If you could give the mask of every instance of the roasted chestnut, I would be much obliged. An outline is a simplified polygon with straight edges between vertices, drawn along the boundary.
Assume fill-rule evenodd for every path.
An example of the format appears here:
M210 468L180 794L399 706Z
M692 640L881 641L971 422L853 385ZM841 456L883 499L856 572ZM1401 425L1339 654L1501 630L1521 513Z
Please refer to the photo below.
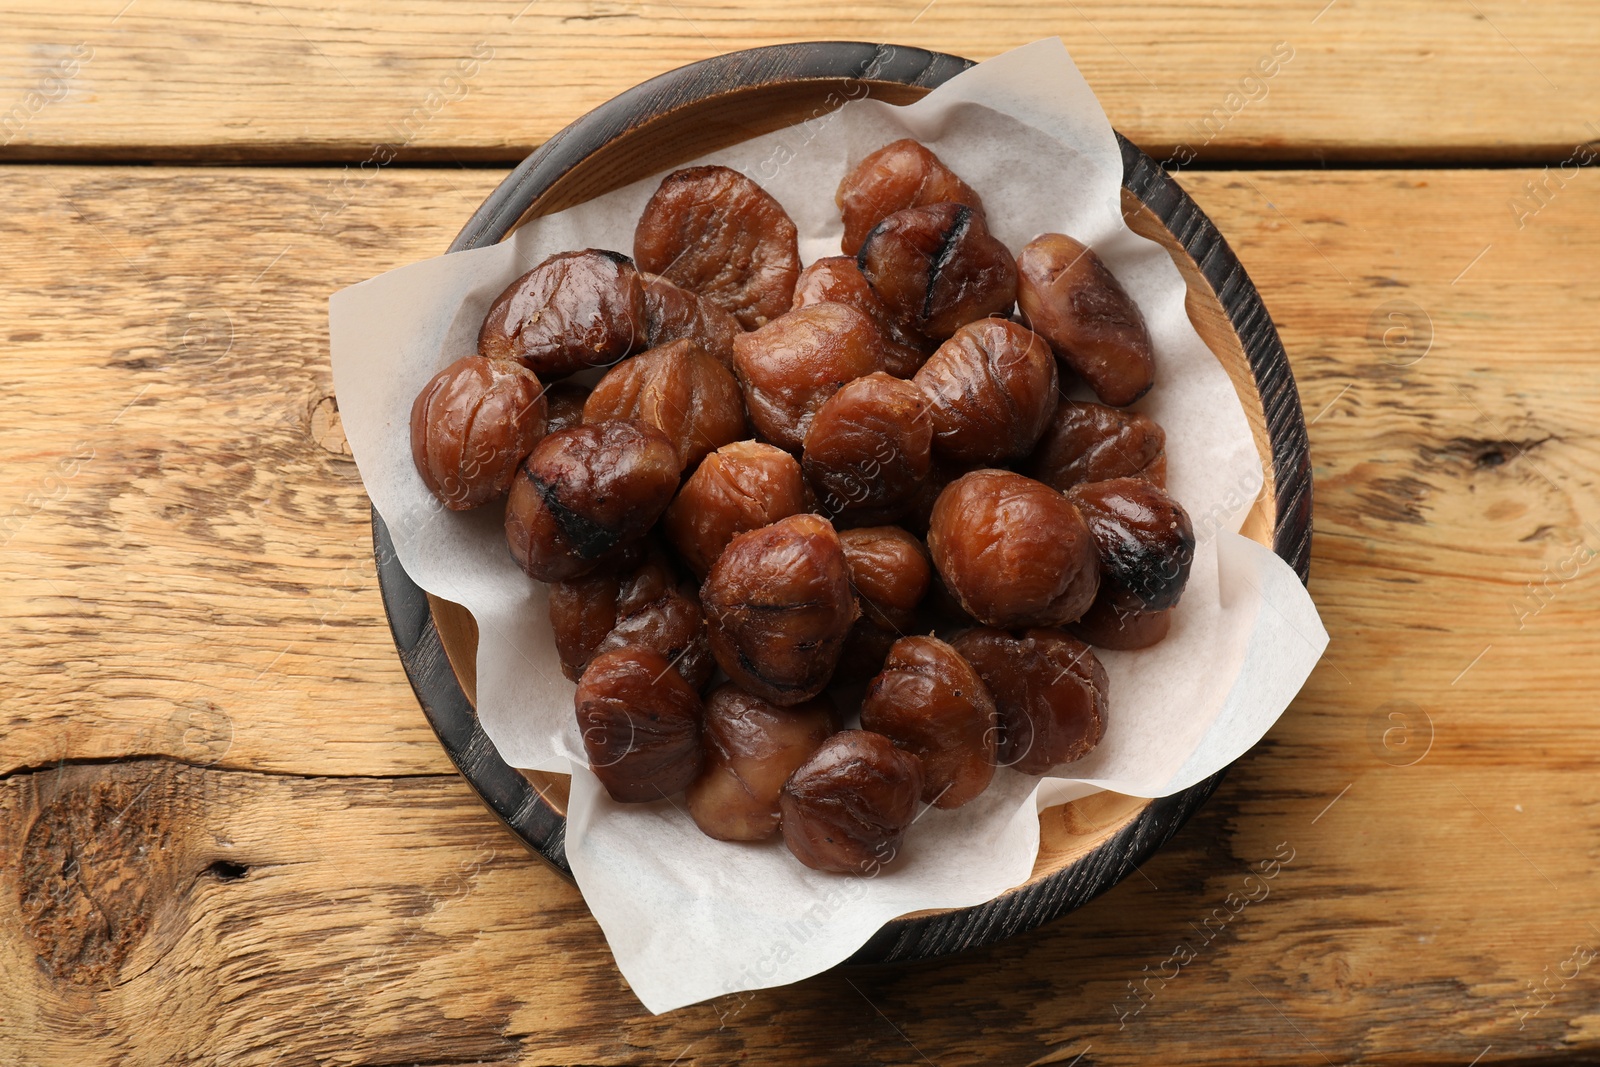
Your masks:
M706 699L703 726L704 768L686 793L688 812L704 834L724 841L760 841L776 835L780 825L779 795L786 780L836 730L838 714L831 700L824 696L792 707L777 707L729 683L722 684Z
M945 202L964 204L981 215L983 208L977 193L950 170L930 149L912 139L900 139L868 155L845 175L838 188L835 199L844 223L841 250L850 256L855 254L870 231L885 218L903 209Z
M704 351L696 340L681 339L636 355L614 366L595 387L585 404L584 421L597 422L612 419L634 419L659 429L672 441L685 468L694 466L709 452L744 436L746 423L742 392L732 373Z
M880 361L885 371L899 378L910 378L926 359L927 352L900 335L896 324L861 272L853 256L819 258L799 274L792 305L796 309L822 303L840 303L852 307L866 315L877 325L882 335L880 343Z
M547 432L551 433L580 424L583 420L583 409L591 390L568 380L546 387L545 394L548 406Z
M798 514L734 538L714 563L700 593L707 620L712 651L719 665L740 687L775 704L789 707L817 696L830 680L857 609L839 536L825 519L813 514Z
M930 468L933 427L922 390L914 384L879 371L849 382L825 401L814 414L805 437L802 470L815 491L823 512L842 525L878 524L891 521L913 508Z
M643 536L665 509L678 485L680 461L672 442L656 428L631 420L611 420L574 427L544 437L524 462L513 482L504 525L513 557L533 579L549 582L576 577L593 570L608 553Z
M924 776L922 800L941 808L957 808L975 798L989 785L994 771L998 731L995 704L983 680L956 650L936 637L904 637L893 645L881 672L870 682L861 710L862 728L884 734L899 747L918 755Z
M839 536L853 586L861 602L862 618L888 629L902 632L914 627L917 607L929 590L932 573L926 550L920 541L903 529L892 525L842 531Z
M633 803L657 800L683 790L699 776L703 760L700 735L702 706L698 693L655 650L634 646L600 653L591 662L577 686L575 702L578 727L593 772L615 801Z
M1103 584L1101 592L1084 616L1065 627L1073 636L1093 646L1114 650L1137 650L1156 645L1168 635L1171 625L1172 609L1153 611L1125 610L1114 605Z
M576 682L593 656L612 649L639 645L661 653L696 690L702 689L714 671L695 585L682 579L665 553L654 549L632 573L599 572L550 585L550 618L564 673Z
M1154 359L1152 342L1139 308L1095 252L1072 238L1061 234L1045 234L1026 245L1017 260L1018 302L1024 323L1049 341L1059 359L1087 383L1103 403L1118 406L1129 405L1145 394L1153 383Z
M641 269L664 277L732 315L747 330L755 329L789 309L800 266L796 227L780 204L754 181L725 166L698 166L675 171L664 178L644 209L634 235L634 254Z
M1127 477L1140 477L1164 489L1166 480L1165 432L1147 415L1096 403L1062 400L1029 462L1030 475L1060 491L1078 484Z
M880 335L871 321L862 313L842 304L823 303L791 311L757 330L734 339L735 365L752 422L765 439L798 454L814 414L824 401L846 383L879 369L878 354Z
M897 857L904 834L916 817L923 786L923 776L918 757L897 747L883 735L861 730L848 730L833 734L790 776L780 795L781 824L786 845L803 864L817 870L873 876Z
M1008 249L989 233L981 214L964 204L942 203L902 210L885 218L868 234L858 254L858 265L904 335L937 343L949 338L957 329L982 317L1009 314L1017 295L1017 267Z
M707 353L732 370L732 340L743 331L738 321L726 311L663 277L646 273L641 275L644 287L645 330L644 347L655 348L679 339L696 340Z
M853 624L836 672L836 679L868 679L880 671L893 643L916 626L917 610L932 583L932 570L923 544L905 530L891 525L841 531L839 536L862 613Z
M800 466L790 454L777 447L753 441L728 444L706 457L685 482L666 512L663 524L666 536L692 571L702 580L729 542L739 534L754 530L807 509Z
M1108 680L1105 670L1087 645L1055 629L1028 629L1020 637L992 628L975 628L952 637L951 644L985 682L997 708L1000 726L997 763L1034 776L1087 755L1099 742L1104 734Z
M513 282L494 301L482 325L478 340L479 354L495 358L516 359L547 381L590 367L608 366L635 348L644 335L643 285L631 259L621 253L593 249L555 254Z
M980 470L961 477L946 488L934 505L927 542L935 568L963 608L976 619L993 627L1056 625L1078 619L1092 603L1100 580L1094 539L1077 508L1060 493L1038 482L1006 470Z
M1173 607L1180 598L1192 564L1196 542L1187 512L1163 490L1143 479L1123 478L1074 486L1065 493L1085 519L1097 547L1101 577L1101 595L1111 607L1132 611L1157 611Z
M962 327L929 358L913 379L927 396L934 430L934 448L944 457L959 462L996 464L1022 458L1034 448L1055 410L1059 397L1056 363L1043 339L1013 322L989 317Z
M416 470L431 493L450 510L468 510L503 496L511 484L518 466L546 432L547 406L539 379L520 364L471 355L453 363L429 381L415 399L411 412L411 447Z

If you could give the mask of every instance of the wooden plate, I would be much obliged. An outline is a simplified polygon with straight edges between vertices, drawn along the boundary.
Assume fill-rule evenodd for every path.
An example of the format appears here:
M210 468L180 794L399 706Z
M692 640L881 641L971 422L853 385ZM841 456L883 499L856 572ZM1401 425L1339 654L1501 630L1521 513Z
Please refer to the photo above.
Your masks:
M911 102L972 64L966 59L899 46L832 42L782 45L736 52L681 68L642 84L588 113L535 151L485 201L450 247L452 252L498 242L526 218L548 214L752 136L812 119L864 94L895 103ZM1187 280L1189 317L1234 381L1266 465L1266 485L1247 518L1243 532L1272 548L1306 580L1310 546L1311 483L1306 432L1298 396L1282 345L1252 283L1213 224L1157 164L1119 135L1125 167L1123 209L1132 229L1165 245ZM1024 931L1081 905L1115 884L1175 833L1217 786L1221 773L1181 793L1154 801L1104 793L1041 812L1041 851L1029 882L980 907L908 915L888 923L851 958L854 964L921 959L991 942ZM424 594L397 563L387 528L373 511L374 543L383 598L403 664L425 713L450 757L488 807L531 849L570 879L564 844L568 777L516 772L500 759L474 713L476 626L465 608Z

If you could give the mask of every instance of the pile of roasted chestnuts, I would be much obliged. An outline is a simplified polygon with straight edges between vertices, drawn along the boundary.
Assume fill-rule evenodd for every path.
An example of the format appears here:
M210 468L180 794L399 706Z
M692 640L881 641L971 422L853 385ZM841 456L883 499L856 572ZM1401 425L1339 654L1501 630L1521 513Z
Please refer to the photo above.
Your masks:
M594 773L617 802L649 802L680 793L703 832L731 842L782 837L800 862L820 870L869 874L891 861L922 803L953 809L982 794L1000 766L1036 776L1085 756L1104 735L1108 676L1091 647L1137 650L1163 639L1188 575L1195 541L1186 511L1167 494L1164 431L1146 415L1126 410L1152 387L1156 362L1140 310L1093 250L1062 234L1041 234L1015 255L989 232L980 196L921 144L901 139L865 157L838 186L844 253L801 267L795 223L759 184L724 166L694 166L668 175L645 206L631 254L591 249L554 254L505 288L484 318L476 352L444 368L416 397L410 421L416 471L443 506L460 511L503 502L509 552L531 578L548 583L550 620L563 670L576 684L576 719ZM1063 387L1082 382L1101 402L1066 400ZM570 377L604 368L592 389Z

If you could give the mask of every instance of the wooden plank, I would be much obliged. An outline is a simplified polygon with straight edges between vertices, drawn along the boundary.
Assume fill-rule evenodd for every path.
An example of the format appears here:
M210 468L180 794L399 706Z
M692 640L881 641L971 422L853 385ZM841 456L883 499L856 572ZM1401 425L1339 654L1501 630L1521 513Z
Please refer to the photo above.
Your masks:
M1592 622L1600 605L1600 455L1592 371L1600 308L1586 269L1600 254L1600 186L1586 173L1513 210L1535 172L1195 173L1182 179L1239 252L1282 329L1310 420L1317 493L1313 586L1333 641L1304 693L1190 827L1136 876L1078 914L1018 941L912 969L838 975L651 1019L629 997L576 893L519 851L448 769L403 682L371 580L365 501L331 411L323 299L333 288L440 249L497 174L389 170L347 190L336 171L16 168L0 224L0 294L9 386L0 396L0 773L0 1063L586 1062L937 1062L1134 1062L1413 1063L1591 1062L1600 1048L1594 853L1600 828ZM320 233L312 220L333 194L344 204ZM1283 842L1295 858L1260 879Z
M1576 146L1600 137L1600 71L1577 42L1600 40L1600 12L1582 0L1523 5L1497 0L1442 6L1422 0L1210 0L1203 4L1131 5L1110 0L1054 5L1012 0L953 3L948 0L774 0L755 8L726 0L480 0L472 4L414 0L402 5L331 5L319 0L225 3L208 0L99 0L66 8L40 0L10 0L0 51L0 159L340 161L378 166L390 160L513 162L594 105L658 73L725 51L796 40L885 41L983 59L1037 38L1059 35L1067 42L1117 127L1159 159L1238 160L1565 160Z

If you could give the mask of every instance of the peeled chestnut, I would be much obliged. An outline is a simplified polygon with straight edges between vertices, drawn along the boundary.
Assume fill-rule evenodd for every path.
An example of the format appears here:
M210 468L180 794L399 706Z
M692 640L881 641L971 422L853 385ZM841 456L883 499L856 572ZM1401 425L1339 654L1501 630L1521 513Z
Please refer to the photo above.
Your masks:
M1000 726L997 763L1034 776L1089 754L1104 734L1108 680L1105 670L1088 646L1057 630L1031 628L1018 637L992 628L974 628L952 637L951 644L984 680L997 708Z
M702 580L729 542L738 535L767 525L807 509L800 466L790 454L777 447L753 441L729 443L705 458L689 477L665 513L663 524L667 537L692 571Z
M845 638L858 612L839 536L825 519L813 514L798 514L734 538L713 565L700 593L708 624L712 651L719 665L740 687L775 704L790 706L816 697L831 679Z
M880 361L885 371L899 378L910 378L926 359L927 352L901 335L888 311L862 274L853 256L821 258L802 270L797 282L793 302L795 309L828 302L845 304L867 315L881 331Z
M780 204L754 181L725 166L698 166L675 171L664 178L644 209L635 232L634 254L641 269L664 277L732 315L745 330L755 329L789 309L800 266L796 227Z
M701 701L697 692L673 669L666 658L652 649L634 646L601 653L594 658L577 686L575 701L578 726L592 771L615 801L634 803L653 801L684 790L699 775L703 759L700 735Z
M573 427L545 437L523 463L511 489L504 526L513 557L531 577L546 583L576 577L593 570L608 553L645 535L665 508L679 484L679 456L671 441L657 429L631 420L612 420Z
M579 680L590 658L608 650L636 645L659 651L696 690L702 689L714 671L696 587L682 578L664 552L654 549L635 570L621 574L608 569L550 586L550 620L566 677Z
M847 383L817 408L805 436L802 469L816 493L823 512L842 524L877 524L893 520L912 508L930 468L933 429L923 392L916 385L879 371Z
M922 799L940 808L958 808L983 792L993 777L998 732L995 703L981 678L953 647L935 637L905 637L894 644L880 673L870 682L861 710L862 728L883 734L901 748L918 755L924 775Z
M470 355L451 364L428 382L414 401L411 412L411 447L416 470L431 493L450 510L468 510L505 495L519 465L546 432L547 406L539 379L520 364Z
M1078 619L1092 603L1100 580L1094 539L1077 508L1060 493L1039 482L1008 471L982 469L959 478L946 488L934 505L927 542L935 568L965 611L988 625L1006 627L1057 625Z
M759 329L734 339L735 368L743 388L751 421L764 438L797 454L801 449L813 415L826 399L848 382L880 369L878 359L879 333L867 316L843 304L823 303L788 312Z
M835 199L845 224L841 247L846 254L854 255L870 231L886 217L906 208L949 202L966 205L981 215L983 210L978 194L950 170L930 149L912 139L900 139L868 155L845 175L838 188Z
M1172 609L1153 611L1127 610L1117 607L1107 595L1104 583L1101 592L1084 616L1065 627L1074 637L1096 647L1123 651L1143 649L1158 643L1168 635L1171 625Z
M696 340L681 339L636 355L614 366L593 389L584 407L585 422L632 418L657 428L671 439L685 468L695 465L709 452L744 436L746 419L741 390L732 373L704 351Z
M1072 238L1061 234L1045 234L1026 245L1017 260L1019 307L1025 324L1048 340L1063 363L1085 380L1102 402L1117 406L1132 404L1153 385L1154 361L1153 346L1140 309L1095 252Z
M707 353L732 370L732 340L743 330L738 321L721 308L662 277L647 273L641 275L644 287L645 331L643 345L647 348L655 348L679 339L696 340Z
M1101 577L1101 594L1112 607L1137 611L1158 611L1174 606L1181 596L1192 564L1196 542L1192 525L1185 510L1163 490L1143 479L1124 478L1073 486L1066 495L1084 517L1097 547Z
M1029 462L1029 474L1057 490L1066 490L1077 484L1137 476L1165 489L1166 475L1165 433L1148 415L1090 402L1062 400Z
M554 254L511 284L494 301L482 325L477 342L480 355L518 360L547 381L585 368L607 366L629 353L644 334L643 287L632 260L620 253L591 249Z
M843 530L839 535L861 611L846 640L835 677L842 679L867 679L880 672L894 642L916 625L917 610L932 584L932 569L922 542L906 531L894 525Z
M963 326L985 316L1009 314L1017 296L1017 267L1008 249L989 233L981 214L960 203L942 203L902 210L885 218L868 234L858 254L858 266L905 335L941 343Z
M566 380L547 387L544 391L548 406L547 432L551 433L580 424L583 420L583 409L590 392L589 388Z
M838 716L832 701L825 696L789 708L775 706L726 682L706 699L703 726L704 767L699 778L686 790L687 810L701 830L715 839L735 841L760 841L774 836L780 828L779 795L786 780L835 730Z
M1006 319L987 318L962 327L929 358L913 379L927 396L934 430L934 449L951 461L974 463L1003 463L1028 455L1047 426L1059 400L1057 369L1048 345L1034 333Z
M833 734L791 775L780 795L782 830L786 845L803 864L816 870L872 876L895 859L906 830L916 817L924 777L917 756L898 748L885 736L862 730L848 730Z
M904 631L914 626L916 610L929 588L933 575L926 550L920 541L903 529L892 525L842 531L839 536L853 586L861 602L863 619L892 630Z

